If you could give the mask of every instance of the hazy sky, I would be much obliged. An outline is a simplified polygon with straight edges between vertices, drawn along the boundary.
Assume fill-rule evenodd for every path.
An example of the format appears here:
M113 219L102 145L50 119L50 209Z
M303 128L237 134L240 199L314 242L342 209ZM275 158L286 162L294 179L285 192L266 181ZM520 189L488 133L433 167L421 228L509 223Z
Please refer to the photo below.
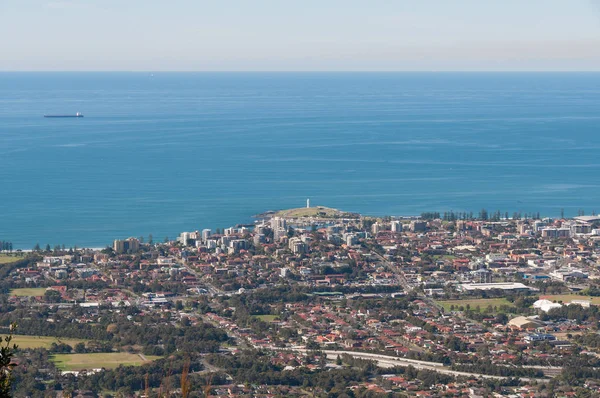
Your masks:
M213 70L295 70L600 70L600 0L227 0L0 0L0 70L187 70L192 71Z

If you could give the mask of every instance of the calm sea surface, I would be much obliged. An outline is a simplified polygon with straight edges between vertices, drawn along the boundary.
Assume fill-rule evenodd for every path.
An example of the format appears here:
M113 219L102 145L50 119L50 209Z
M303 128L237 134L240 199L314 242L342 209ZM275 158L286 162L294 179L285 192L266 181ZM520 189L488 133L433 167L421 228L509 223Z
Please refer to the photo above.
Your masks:
M100 247L117 238L153 234L158 241L186 230L223 227L252 220L250 216L271 209L302 207L308 197L311 203L374 215L413 215L432 210L479 211L483 206L489 210L534 212L557 217L562 207L567 215L576 215L578 210L600 211L600 74L367 73L0 73L0 239L11 240L18 248L30 248L36 243ZM43 114L83 112L83 119L43 119Z

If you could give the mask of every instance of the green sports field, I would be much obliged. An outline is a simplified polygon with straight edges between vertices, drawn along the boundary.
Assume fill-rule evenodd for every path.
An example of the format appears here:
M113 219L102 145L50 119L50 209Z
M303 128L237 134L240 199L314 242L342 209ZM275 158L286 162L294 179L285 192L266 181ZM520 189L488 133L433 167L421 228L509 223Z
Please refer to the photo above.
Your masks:
M18 261L22 259L22 257L17 257L13 255L6 254L2 253L4 254L0 254L0 265L12 263Z
M483 312L488 306L499 307L503 305L511 306L513 304L504 298L491 298L489 299L474 299L454 300L450 300L436 301L436 303L442 306L445 311L451 311L451 306L454 305L455 311L461 306L466 308L467 303L473 311L478 305Z
M45 288L19 288L17 289L13 289L10 291L10 295L13 296L28 297L26 296L35 297L40 296L44 296L45 293L47 289Z
M116 368L120 365L127 366L139 366L159 358L158 356L145 356L146 360L145 362L140 355L128 353L87 353L85 354L59 354L52 356L52 360L59 369L64 370L72 370L95 369L104 368L111 369Z
M73 347L78 343L87 341L82 339L62 338L43 336L15 335L14 335L11 344L17 344L20 349L41 348L45 348L47 349L51 347L52 343L60 344L61 343L67 344ZM0 335L3 340L4 336Z
M280 318L276 315L252 315L253 318L256 318L261 320L265 322L271 322L275 320L277 320Z

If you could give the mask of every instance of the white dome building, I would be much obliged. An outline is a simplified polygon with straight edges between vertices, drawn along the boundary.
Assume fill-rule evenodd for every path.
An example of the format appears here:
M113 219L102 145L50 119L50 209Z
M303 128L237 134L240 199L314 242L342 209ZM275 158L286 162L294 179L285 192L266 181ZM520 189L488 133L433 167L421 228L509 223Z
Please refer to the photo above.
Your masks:
M563 306L562 305L558 303L554 303L546 299L543 299L536 301L533 305L534 308L537 309L547 312L552 309L555 308L560 308Z

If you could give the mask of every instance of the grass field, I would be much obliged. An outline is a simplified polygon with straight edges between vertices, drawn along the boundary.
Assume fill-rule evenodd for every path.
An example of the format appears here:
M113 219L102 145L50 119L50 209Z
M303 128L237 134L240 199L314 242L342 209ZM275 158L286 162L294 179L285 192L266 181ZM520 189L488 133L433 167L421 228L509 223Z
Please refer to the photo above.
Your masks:
M30 296L44 296L45 293L47 289L45 288L21 288L17 289L13 289L10 291L10 295L13 296L19 296L23 297Z
M12 255L6 254L0 254L0 265L3 264L7 264L15 262L22 259L22 257L17 257Z
M315 217L313 216L326 217L324 218L331 217L340 216L344 213L336 209L320 206L316 207L304 208L299 208L284 210L282 210L276 213L275 216L282 217L292 218L301 217Z
M581 300L590 301L591 304L596 305L600 305L600 297L583 296L574 294L563 294L561 295L540 295L540 299L546 299L552 301L561 301L564 303L568 303L574 300Z
M445 311L451 311L450 307L454 304L455 310L461 306L466 307L467 303L471 309L475 309L478 306L483 310L490 306L495 307L493 306L499 307L503 305L511 306L512 305L509 301L504 298L491 298L487 299L475 299L453 300L435 301L444 308Z
M280 318L276 315L253 315L252 317L259 319L265 322L271 322Z
M437 260L452 260L456 258L456 256L452 255L433 255L432 257Z
M160 358L157 356L146 356L147 361L144 361L138 354L122 353L91 353L89 354L58 354L53 356L52 360L59 369L64 370L72 370L93 369L104 368L111 369L116 368L120 365L127 366L138 366Z
M74 347L77 343L81 342L85 342L87 341L82 339L62 338L43 336L36 336L14 335L11 343L17 344L20 348L24 349L35 348L44 348L49 349L52 343L64 343ZM5 336L0 336L2 339Z

